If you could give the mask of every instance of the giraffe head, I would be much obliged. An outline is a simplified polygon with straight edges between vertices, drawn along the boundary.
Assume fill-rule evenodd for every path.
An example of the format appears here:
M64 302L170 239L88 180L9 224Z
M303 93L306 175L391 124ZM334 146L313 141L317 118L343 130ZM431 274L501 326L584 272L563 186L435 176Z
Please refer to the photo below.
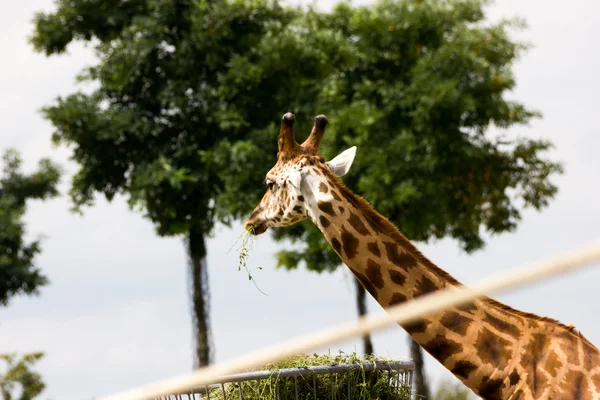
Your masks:
M276 164L266 175L265 182L267 190L262 199L245 223L245 230L257 235L264 232L270 227L280 227L292 225L310 216L311 203L316 203L312 194L319 184L319 177L325 180L325 168L337 176L342 176L347 173L354 159L356 147L351 148L343 152L333 159L327 162L319 154L321 140L328 122L326 117L322 115L315 117L314 125L310 134L306 141L299 145L295 140L294 133L295 116L291 113L286 113L282 119L278 142L278 158Z

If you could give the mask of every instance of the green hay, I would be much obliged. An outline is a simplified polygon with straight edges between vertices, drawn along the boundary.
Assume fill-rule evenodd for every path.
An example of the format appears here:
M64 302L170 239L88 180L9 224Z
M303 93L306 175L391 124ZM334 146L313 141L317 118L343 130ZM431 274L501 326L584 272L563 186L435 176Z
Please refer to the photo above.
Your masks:
M256 282L249 269L247 265L247 260L249 256L251 248L256 236L253 233L253 227L249 226L236 240L232 246L227 252L226 254L230 254L229 253L241 239L242 240L240 246L237 250L239 252L239 256L238 271L245 270L248 276L248 279L253 282L254 285L259 292L266 296L268 296L265 292L261 290ZM258 267L259 270L262 270L262 267Z
M316 379L318 400L348 400L349 396L353 400L410 400L410 393L408 385L403 385L399 388L395 386L395 379L390 379L389 371L365 371L361 367L353 370L339 373L313 375ZM265 365L261 370L268 370L274 372L281 369L315 366L332 366L342 364L355 364L392 362L393 360L378 358L372 356L360 358L355 354L341 354L337 356L315 354L293 357L277 363ZM272 375L267 379L259 381L249 381L241 382L243 400L258 400L259 385L260 385L260 400L277 400L277 382L279 386L279 400L296 400L295 377L279 377ZM314 400L313 376L297 377L298 389L298 400ZM228 400L235 400L240 398L240 388L238 383L227 383L225 387L226 396ZM223 400L223 393L221 387L210 390L210 400Z

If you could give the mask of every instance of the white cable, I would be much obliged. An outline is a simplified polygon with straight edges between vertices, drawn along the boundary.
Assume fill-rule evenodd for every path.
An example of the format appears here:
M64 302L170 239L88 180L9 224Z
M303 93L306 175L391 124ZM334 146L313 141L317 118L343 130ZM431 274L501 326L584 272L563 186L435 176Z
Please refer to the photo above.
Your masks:
M308 335L248 354L236 359L200 369L188 375L173 378L99 399L100 400L140 400L151 399L170 394L181 393L206 386L222 375L231 374L263 366L268 363L277 362L285 358L338 342L397 323L407 323L412 322L422 316L466 303L490 293L505 289L517 287L561 272L565 272L582 266L600 258L600 238L586 245L549 259L536 262L528 266L519 267L510 273L492 276L469 287L452 287L387 309L387 314L379 315L368 315L360 319Z

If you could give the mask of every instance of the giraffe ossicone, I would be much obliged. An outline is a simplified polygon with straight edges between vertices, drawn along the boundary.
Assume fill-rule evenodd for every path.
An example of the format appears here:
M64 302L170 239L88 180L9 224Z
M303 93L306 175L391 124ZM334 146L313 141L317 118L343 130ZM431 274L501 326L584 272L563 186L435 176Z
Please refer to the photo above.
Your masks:
M271 227L288 226L307 218L317 225L340 258L381 306L385 308L444 288L462 285L426 258L396 227L372 208L365 200L348 189L339 178L350 170L357 148L350 148L328 162L319 155L321 142L328 120L324 115L316 116L310 136L300 145L294 139L295 116L289 112L283 116L278 141L278 155L276 165L266 174L267 191L244 225L253 234L261 234ZM489 298L484 298L463 306L432 314L403 327L423 348L479 396L486 399L499 400L568 400L600 400L600 351L575 329L552 319L517 310Z

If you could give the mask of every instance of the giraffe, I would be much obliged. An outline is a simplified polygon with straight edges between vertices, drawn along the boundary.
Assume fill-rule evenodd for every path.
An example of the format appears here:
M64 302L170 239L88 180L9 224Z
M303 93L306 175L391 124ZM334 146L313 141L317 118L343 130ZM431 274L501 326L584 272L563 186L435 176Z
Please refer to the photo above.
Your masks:
M277 164L266 174L267 192L245 223L245 229L256 235L264 233L269 227L288 226L307 218L317 225L335 251L354 275L383 308L411 300L435 291L461 284L429 260L390 222L378 213L362 198L351 192L338 178L347 173L354 160L356 147L349 149L327 162L319 154L321 141L328 121L324 115L317 116L308 139L300 145L294 139L294 114L286 113L282 119L278 140ZM468 304L428 315L417 321L402 326L422 347L477 395L486 399L517 400L549 399L556 400L600 400L600 351L572 326L566 326L556 320L517 310L489 298L484 298Z

